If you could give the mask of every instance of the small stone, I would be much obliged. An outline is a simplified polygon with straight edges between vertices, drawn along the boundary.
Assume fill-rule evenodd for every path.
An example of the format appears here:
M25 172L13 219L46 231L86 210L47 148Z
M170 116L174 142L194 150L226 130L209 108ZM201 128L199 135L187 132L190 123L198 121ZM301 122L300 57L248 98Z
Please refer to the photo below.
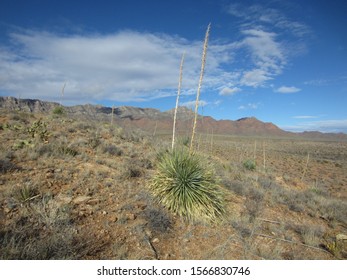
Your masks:
M152 237L152 233L149 229L145 229L145 232L147 236L151 238Z
M337 234L336 237L336 241L345 241L346 240L347 242L347 235L343 234Z
M128 213L127 215L126 213L126 218L129 220L135 220L136 219L136 215L132 213Z
M47 173L46 175L46 179L50 179L54 178L54 174L52 173Z
M72 200L73 199L69 196L62 195L58 195L57 198L58 201L60 201L65 204L69 204Z
M87 204L94 205L95 205L99 203L99 199L95 199L97 198L93 199L89 199L91 200L87 201Z
M138 208L142 210L143 210L148 207L147 206L146 204L145 204L138 204L137 207Z
M159 243L159 239L158 238L154 238L152 241L152 243Z
M89 196L79 196L74 199L73 198L73 202L76 204L79 204L84 203L91 199L91 197Z
M111 216L110 219L111 222L117 222L118 221L118 217L114 215L115 216Z
M106 211L102 211L102 214L105 215L108 213Z
M79 217L84 217L85 216L85 212L83 211L79 211L79 214L78 212Z

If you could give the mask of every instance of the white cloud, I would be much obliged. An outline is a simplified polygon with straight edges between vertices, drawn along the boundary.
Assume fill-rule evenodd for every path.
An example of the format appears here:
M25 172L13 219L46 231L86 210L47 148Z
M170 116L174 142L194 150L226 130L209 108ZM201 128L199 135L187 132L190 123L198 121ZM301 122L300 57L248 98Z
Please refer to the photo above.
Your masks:
M225 96L229 96L241 91L241 89L237 87L232 88L228 87L224 87L220 90L219 95Z
M281 30L288 31L293 35L301 38L307 36L311 33L310 27L305 23L290 19L283 13L278 9L271 7L266 7L260 4L256 4L248 6L239 4L230 4L227 9L227 13L238 18L242 20L244 25L268 25L273 28L274 27Z
M10 45L0 47L0 95L20 95L24 98L38 98L46 100L60 100L61 87L66 83L64 104L72 104L102 100L111 100L116 102L135 101L143 101L176 95L178 80L179 64L182 53L186 52L185 62L183 72L182 95L195 94L199 76L201 59L202 41L191 41L175 36L127 31L103 35L64 35L52 33L27 30L10 34ZM243 38L238 42L214 41L210 42L207 55L206 68L202 91L219 92L221 96L236 94L242 86L259 87L266 85L266 82L280 75L287 61L284 44L277 40L277 34L258 27L243 26L240 31ZM241 65L233 71L228 70L230 66Z
M240 83L243 85L255 87L258 87L264 84L267 80L271 80L272 79L266 71L261 69L253 69L255 70L248 71L244 73L241 79Z
M302 90L298 88L293 86L287 87L289 86L282 86L280 87L274 91L281 93L295 93L300 91Z
M246 37L241 43L251 51L252 58L254 63L257 68L249 71L245 72L241 80L241 84L249 86L257 87L263 85L265 81L272 79L272 77L281 74L282 70L286 63L286 59L284 54L282 45L275 40L276 34L271 32L267 32L263 30L259 29L249 29L241 31Z
M222 102L222 100L215 100L213 103L214 106L219 106Z
M323 78L325 79L319 79L309 80L304 82L305 85L316 86L324 86L335 85L346 84L347 82L347 76L343 75L342 76L336 77L329 79Z
M180 106L184 106L190 108L195 108L196 102L197 101L186 101L188 102L180 103ZM204 100L199 100L199 107L205 106L209 104L210 103Z
M252 54L255 64L262 69L266 69L270 71L274 71L275 73L280 72L281 68L285 63L285 58L283 54L282 46L275 40L276 34L272 32L267 32L261 29L249 29L241 31L247 37L243 40L243 44L249 48L252 52Z
M298 119L310 119L319 118L317 116L303 115L301 116L293 116L293 118Z
M10 34L12 45L0 46L0 93L31 98L37 98L49 100L59 99L62 86L66 82L64 100L69 104L95 101L104 99L118 101L142 101L176 94L178 81L179 64L182 53L186 51L186 56L183 75L183 83L182 94L190 94L195 91L198 81L201 61L202 41L188 41L182 38L163 34L157 35L127 31L106 35L74 35L64 36L51 33L34 31L28 31ZM206 70L203 86L203 90L207 88L218 88L228 83L235 78L235 74L224 70L221 64L231 61L235 48L233 44L210 44L207 55Z
M249 69L243 69L243 75L240 81L240 85L250 86L255 87L266 86L266 81L270 80L281 74L290 57L299 55L303 53L307 50L305 41L311 32L310 28L304 23L289 18L278 8L282 5L279 0L275 3L271 3L267 5L257 4L250 5L237 3L230 4L227 8L226 12L239 20L240 32L245 38L239 42L241 48L247 48L251 56L253 64ZM246 57L248 53L242 55Z
M252 109L253 109L253 110L258 108L260 105L259 101L258 103L249 103L245 105L242 105L238 107L239 110Z
M295 125L281 126L282 129L295 132L311 131L315 131L335 133L344 132L342 133L347 133L347 119L343 119L341 120L329 120L319 121L303 122Z

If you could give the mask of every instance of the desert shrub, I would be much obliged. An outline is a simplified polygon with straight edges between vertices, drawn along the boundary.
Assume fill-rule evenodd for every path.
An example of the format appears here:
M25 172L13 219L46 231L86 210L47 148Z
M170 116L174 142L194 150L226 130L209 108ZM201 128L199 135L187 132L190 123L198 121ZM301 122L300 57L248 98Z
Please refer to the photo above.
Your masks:
M33 115L27 112L21 111L16 111L18 112L13 112L9 114L10 119L16 121L22 122L27 124L28 122L29 124L29 119L33 117Z
M76 238L75 230L71 223L70 214L68 209L56 203L52 200L49 201L43 200L40 203L30 205L26 208L19 208L20 217L12 224L0 229L0 259L75 259L79 257L78 253L81 249L81 243Z
M94 149L98 147L101 143L100 137L99 137L98 133L95 133L93 136L88 139L88 144L90 148Z
M109 145L104 147L103 148L103 153L107 153L113 156L121 156L123 152L119 147L113 145Z
M147 158L142 158L138 159L138 165L143 168L147 169L151 169L153 168L153 164L152 164L151 160L150 160Z
M189 220L195 220L214 221L220 219L225 212L223 197L223 193L219 185L219 181L215 175L214 170L209 166L203 164L203 160L195 154L191 154L185 150L176 150L163 154L158 166L158 170L150 182L149 187L152 193L161 204L171 211Z
M158 209L151 207L147 209L142 213L147 222L148 220L148 226L150 230L155 232L158 233L166 233L172 228L172 224L171 220L169 216L166 212L165 209Z
M301 232L304 243L311 246L319 246L321 238L322 238L325 232L323 227L311 225L306 225L302 230L302 232Z
M331 221L337 221L347 225L347 202L339 199L328 199L321 201L319 210L320 210L321 215Z
M29 184L27 184L20 188L15 191L14 196L19 202L23 203L28 201L34 197L39 194L37 187Z
M37 154L37 156L41 156L45 155L49 156L53 155L55 146L51 144L44 144L42 145L38 145L35 150L35 151Z
M0 159L0 174L2 173L6 173L16 169L18 169L18 167L8 159L6 158L4 159Z
M132 163L128 163L124 168L122 176L123 179L128 179L141 177L143 173L143 172L139 167Z
M250 186L247 190L246 197L245 206L245 210L246 210L249 217L250 221L254 221L254 219L258 216L259 216L263 209L263 202L265 194L264 195L264 190L259 188L253 187Z
M62 155L68 155L73 157L77 155L78 154L77 150L74 149L68 146L62 145L59 147L58 148L58 153Z
M65 112L64 108L62 106L58 106L54 108L52 112L54 116L55 115L63 115Z
M251 160L249 159L243 162L244 169L245 167L247 170L254 171L256 168L256 164L254 160Z
M248 187L249 187L247 182L242 182L238 180L234 180L227 178L224 177L222 181L223 185L228 189L238 195L243 196L247 193L247 191Z
M91 131L96 129L95 125L93 123L87 122L89 123L83 122L78 122L74 125L74 129L76 129L78 131L87 131L91 130Z

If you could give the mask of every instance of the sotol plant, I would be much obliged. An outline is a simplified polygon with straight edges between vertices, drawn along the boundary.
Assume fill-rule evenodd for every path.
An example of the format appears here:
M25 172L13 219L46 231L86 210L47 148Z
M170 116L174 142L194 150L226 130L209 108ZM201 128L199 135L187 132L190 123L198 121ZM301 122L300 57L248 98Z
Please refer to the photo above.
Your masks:
M178 149L174 147L175 123L182 76L183 56L181 62L179 84L174 121L173 133L172 150L161 154L157 172L150 182L149 186L152 193L160 203L173 212L189 220L218 221L225 214L224 197L223 192L218 183L218 180L211 166L204 165L205 160L192 151L193 146L196 123L197 112L200 92L206 57L208 37L210 29L210 24L206 32L202 58L202 64L198 88L196 103L194 125L191 140L191 144L189 150L184 148Z
M204 160L195 154L191 154L187 149L176 149L163 154L159 163L157 172L151 181L149 186L152 193L162 205L171 211L189 220L215 221L220 220L225 212L223 196L223 192L218 184L218 180L213 170L210 166L204 165Z

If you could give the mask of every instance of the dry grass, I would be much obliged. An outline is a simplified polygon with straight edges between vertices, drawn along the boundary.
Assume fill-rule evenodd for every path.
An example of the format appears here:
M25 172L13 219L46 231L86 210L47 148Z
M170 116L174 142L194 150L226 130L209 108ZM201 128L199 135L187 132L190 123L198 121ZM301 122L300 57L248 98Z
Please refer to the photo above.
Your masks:
M346 259L345 248L336 242L336 234L346 234L347 217L346 188L347 179L345 171L347 143L266 139L266 169L258 168L252 171L244 168L243 163L248 157L254 159L254 138L242 138L213 135L213 156L210 155L210 137L202 137L200 151L208 162L212 162L226 194L226 214L223 223L211 225L200 222L187 223L155 202L145 187L155 171L158 152L171 147L171 135L154 137L125 128L107 126L101 121L88 122L63 116L58 119L48 115L26 114L24 118L20 112L1 112L5 117L0 134L0 259L218 259ZM46 142L30 136L26 129L41 118L45 122L49 136ZM263 166L263 150L258 148L255 159L257 167ZM18 140L31 140L30 145L14 148ZM309 166L303 180L301 180L308 153L310 154ZM72 149L78 153L72 156L66 148ZM97 145L91 145L90 139L96 139Z

